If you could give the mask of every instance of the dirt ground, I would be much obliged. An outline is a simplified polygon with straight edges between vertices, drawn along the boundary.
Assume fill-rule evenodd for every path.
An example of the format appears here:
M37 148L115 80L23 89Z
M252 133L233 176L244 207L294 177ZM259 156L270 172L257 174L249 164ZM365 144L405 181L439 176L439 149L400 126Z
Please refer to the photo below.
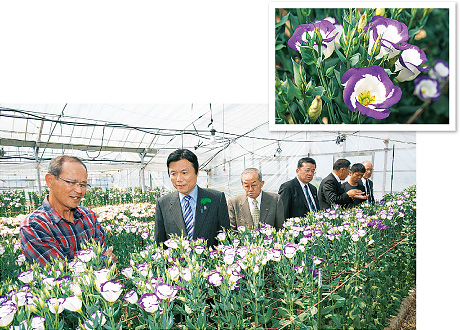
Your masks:
M385 330L416 330L416 288L412 289L409 294L403 301L401 305L400 310L397 316L393 317L390 321L389 326L386 327Z

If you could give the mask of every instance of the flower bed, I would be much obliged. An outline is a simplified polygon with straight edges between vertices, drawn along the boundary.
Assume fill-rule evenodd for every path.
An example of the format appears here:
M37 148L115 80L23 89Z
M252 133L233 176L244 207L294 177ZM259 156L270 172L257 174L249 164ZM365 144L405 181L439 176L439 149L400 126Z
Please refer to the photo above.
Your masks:
M137 252L131 253L128 264L116 266L104 263L98 247L94 246L83 252L66 268L61 261L42 268L25 264L15 266L15 273L2 282L0 289L0 326L18 325L26 320L42 323L44 328L117 329L176 329L197 328L202 329L267 328L306 329L321 328L336 329L349 328L382 329L391 314L395 313L402 299L415 281L415 186L399 194L388 195L377 205L365 205L349 210L334 209L286 221L284 229L276 232L269 225L255 231L240 228L238 233L224 233L219 235L219 244L215 250L208 250L201 240L191 241L181 238L173 238L165 242L165 249L155 246L151 233L141 236L145 228L138 225L133 233L125 227L119 233L123 235L135 235L140 243ZM3 265L7 259L16 259L16 255L3 253L0 260ZM115 240L118 230L107 230ZM11 252L12 242L10 237L7 250ZM127 254L134 250L123 250Z

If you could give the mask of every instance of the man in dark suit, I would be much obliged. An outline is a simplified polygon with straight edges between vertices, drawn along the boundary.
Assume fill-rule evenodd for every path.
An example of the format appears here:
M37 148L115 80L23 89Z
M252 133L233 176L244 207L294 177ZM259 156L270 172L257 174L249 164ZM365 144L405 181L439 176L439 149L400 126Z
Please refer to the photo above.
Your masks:
M360 163L351 165L350 175L349 179L343 185L345 192L354 189L358 189L365 193L365 188L361 180L366 171L364 165ZM345 205L346 208L351 208L357 206L362 203L366 201L365 199L355 199L350 203Z
M364 185L366 194L369 195L367 199L368 204L369 203L374 203L375 201L374 195L373 192L373 181L369 178L372 176L373 172L373 165L372 163L368 161L361 162L364 166L366 171L364 175L363 176L362 181Z
M157 202L155 216L155 239L158 245L167 240L171 234L175 234L186 237L190 239L202 238L206 239L209 247L217 244L216 236L222 228L229 229L229 220L226 199L224 193L209 189L200 188L196 183L198 175L198 161L196 155L192 152L186 149L177 149L169 155L167 161L168 173L172 183L177 191L161 197Z
M316 168L316 163L314 159L307 157L299 159L296 171L297 176L293 179L282 184L279 189L278 193L281 197L284 208L284 214L286 219L296 217L303 217L308 213L312 211L316 211L319 209L319 205L317 195L317 189L310 182L313 178Z
M318 197L321 211L322 210L330 208L333 204L344 205L353 202L353 198L361 199L365 199L366 197L362 191L358 189L352 189L346 192L343 187L341 181L345 180L348 176L350 171L350 161L343 159L339 159L334 163L332 172L321 181L318 192Z
M257 168L249 168L244 170L241 176L241 181L246 194L236 196L229 200L228 204L230 223L230 227L235 230L240 226L247 228L257 228L265 224L269 224L277 229L281 229L284 222L284 210L282 202L278 194L261 191L264 184L262 180L262 174Z

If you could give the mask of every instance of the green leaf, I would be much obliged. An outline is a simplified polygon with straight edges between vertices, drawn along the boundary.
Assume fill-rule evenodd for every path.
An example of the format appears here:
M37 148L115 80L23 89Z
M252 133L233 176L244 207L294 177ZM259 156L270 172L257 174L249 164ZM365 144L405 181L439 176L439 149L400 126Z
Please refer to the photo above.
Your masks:
M335 44L335 52L337 53L338 57L340 60L341 61L344 63L348 62L347 61L345 57L342 53L338 48L337 44Z
M289 18L290 14L289 12L286 16L283 16L279 22L275 24L275 29L285 24Z
M330 78L331 77L332 77L334 73L335 65L330 67L326 70L326 76Z
M315 65L316 63L316 57L312 54L315 54L316 51L310 46L301 46L300 49L300 51L302 58L306 65Z
M354 54L350 59L350 63L353 65L351 66L355 66L358 63L360 58L360 54L358 53Z
M276 44L275 49L275 51L281 50L281 49L285 48L285 45L280 43L278 44Z

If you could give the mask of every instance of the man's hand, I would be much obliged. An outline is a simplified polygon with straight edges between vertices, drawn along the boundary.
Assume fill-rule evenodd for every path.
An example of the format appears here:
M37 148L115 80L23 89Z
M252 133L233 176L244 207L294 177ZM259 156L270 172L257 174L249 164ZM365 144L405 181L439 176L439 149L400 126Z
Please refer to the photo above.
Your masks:
M116 262L117 264L117 259L115 255L113 253L113 246L109 246L111 247L108 247L104 253L104 255L109 256L115 264Z
M348 191L347 192L348 196L352 198L359 199L367 199L368 195L363 195L366 193L358 189L352 189Z

